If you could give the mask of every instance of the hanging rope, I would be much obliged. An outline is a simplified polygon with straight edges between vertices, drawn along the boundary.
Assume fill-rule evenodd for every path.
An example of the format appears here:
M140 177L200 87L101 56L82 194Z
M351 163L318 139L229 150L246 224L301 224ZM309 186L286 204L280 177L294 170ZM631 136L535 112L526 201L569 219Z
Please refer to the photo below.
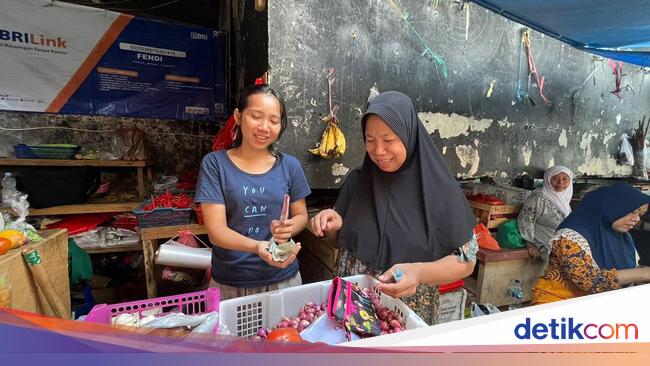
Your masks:
M434 53L429 45L423 38L415 29L408 19L408 15L398 7L398 5L392 0L388 0L391 5L408 27L416 36L423 48L423 53L422 51L421 56L426 56L429 60L433 62L436 68L441 67L442 71L444 77L447 78L448 74L446 64L444 60L438 55Z
M528 60L529 70L529 79L532 74L533 79L534 78L539 90L539 94L542 100L548 108L551 104L550 100L544 96L543 92L544 82L545 79L543 75L540 81L534 61L532 54L531 47L530 33L528 29L525 29L522 36L522 42L525 48Z
M615 78L615 88L613 91L609 91L620 99L622 99L622 95L621 97L620 93L622 91L621 87L622 77L623 79L622 62L620 61L616 62L610 59L608 62L611 68L612 68L613 74Z
M527 82L526 89L522 89L522 83L521 78L523 66L524 45L523 40L520 45L519 61L518 66L517 89L515 94L516 102L524 104L528 104L534 107L535 106L534 102L528 93L530 81L529 77Z
M337 111L338 111L339 107L338 105L333 108L332 105L332 86L334 82L335 79L332 77L334 72L334 68L329 66L328 71L328 77L327 75L328 83L328 95L329 113L329 117L333 123L334 123L338 125L339 121L336 115Z

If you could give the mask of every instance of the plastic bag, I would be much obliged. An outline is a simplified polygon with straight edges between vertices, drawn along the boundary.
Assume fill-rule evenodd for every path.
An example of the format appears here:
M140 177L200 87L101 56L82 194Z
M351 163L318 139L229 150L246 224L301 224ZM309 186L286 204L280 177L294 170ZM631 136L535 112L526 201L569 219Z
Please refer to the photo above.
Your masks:
M623 134L621 141L619 152L619 163L623 165L634 166L634 157L633 150L628 138L627 134Z
M525 248L526 246L521 235L519 231L518 226L517 220L509 220L500 225L498 229L497 236L497 240L500 247L505 248L512 249L516 249Z
M10 206L18 216L14 221L9 221L5 220L4 230L17 230L25 234L29 242L34 241L38 241L42 239L33 226L25 221L27 216L29 213L29 203L27 200L27 194L17 191L9 198L8 202Z
M156 318L141 325L142 327L153 328L169 328L186 327L192 329L199 328L199 333L211 333L218 322L218 318L219 314L216 312L211 312L209 313L194 315L186 315L182 313L172 313ZM204 325L202 324L207 322L208 324Z
M499 244L496 239L493 238L488 228L484 224L480 223L473 229L477 239L477 241L480 248L496 251L500 250Z
M470 307L471 309L471 316L472 318L482 316L498 313L501 311L494 305L488 303L484 304L478 304L474 302L472 302Z
M123 127L116 130L113 139L113 150L119 155L122 160L146 160L148 157L148 149L146 135L144 131L136 127Z
M162 277L163 279L179 283L190 285L196 285L192 273L180 268L171 266L166 266L163 270ZM209 247L199 239L189 230L182 230L176 237L171 239L167 243L186 246L194 248L198 248L202 243L205 247ZM209 268L206 273L204 280L209 280L211 269Z
M236 121L233 114L231 115L224 126L215 136L212 143L212 151L224 150L230 147L234 141L237 135L237 126Z

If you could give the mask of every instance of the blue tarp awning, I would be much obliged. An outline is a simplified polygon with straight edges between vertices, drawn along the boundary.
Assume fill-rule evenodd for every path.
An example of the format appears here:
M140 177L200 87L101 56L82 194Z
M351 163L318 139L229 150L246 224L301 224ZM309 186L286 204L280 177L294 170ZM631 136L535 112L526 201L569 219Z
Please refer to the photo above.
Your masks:
M480 0L470 0L480 5L512 20L555 38L581 50L602 56L642 66L650 66L650 0Z

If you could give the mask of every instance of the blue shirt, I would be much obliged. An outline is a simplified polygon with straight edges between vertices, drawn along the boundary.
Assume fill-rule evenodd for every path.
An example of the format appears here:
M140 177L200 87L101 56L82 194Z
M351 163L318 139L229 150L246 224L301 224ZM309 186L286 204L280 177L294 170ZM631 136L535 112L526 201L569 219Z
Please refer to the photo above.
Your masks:
M254 240L270 240L272 236L270 232L271 221L280 218L284 195L289 194L292 203L308 196L311 192L300 163L294 156L278 153L276 161L270 170L261 174L250 174L239 169L228 156L225 149L207 154L203 159L194 200L198 203L213 203L225 205L228 228ZM262 260L257 254L230 250L213 245L212 266L212 276L215 281L234 287L245 288L262 286L279 282L292 277L298 270L298 262L296 261L284 269L273 267Z

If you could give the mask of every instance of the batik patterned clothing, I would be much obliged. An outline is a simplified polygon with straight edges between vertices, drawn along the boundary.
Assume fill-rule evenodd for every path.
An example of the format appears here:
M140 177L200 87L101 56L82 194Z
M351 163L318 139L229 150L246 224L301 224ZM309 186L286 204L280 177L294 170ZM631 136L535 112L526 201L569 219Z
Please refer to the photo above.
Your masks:
M532 304L545 303L582 296L588 294L599 293L619 288L616 270L607 270L599 268L592 256L589 245L585 238L577 232L571 229L566 228L558 231L552 239L552 249L549 263L544 273L532 289L533 295Z

